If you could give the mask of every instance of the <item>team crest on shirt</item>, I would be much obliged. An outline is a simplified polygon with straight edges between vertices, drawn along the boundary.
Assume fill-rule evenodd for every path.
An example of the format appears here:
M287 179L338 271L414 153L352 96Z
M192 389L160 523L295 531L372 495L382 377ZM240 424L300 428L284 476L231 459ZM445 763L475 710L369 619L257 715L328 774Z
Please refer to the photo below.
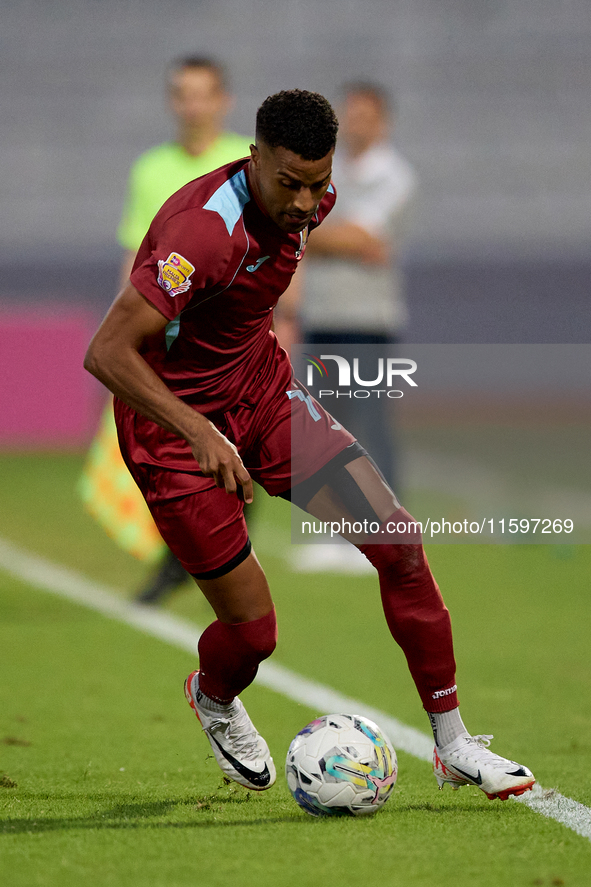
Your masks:
M160 287L173 297L188 290L191 284L190 278L196 268L181 255L173 252L165 260L158 260L158 275L157 282Z
M298 248L295 253L295 257L298 261L302 258L305 251L309 233L309 227L307 226L304 231L300 232L300 244Z

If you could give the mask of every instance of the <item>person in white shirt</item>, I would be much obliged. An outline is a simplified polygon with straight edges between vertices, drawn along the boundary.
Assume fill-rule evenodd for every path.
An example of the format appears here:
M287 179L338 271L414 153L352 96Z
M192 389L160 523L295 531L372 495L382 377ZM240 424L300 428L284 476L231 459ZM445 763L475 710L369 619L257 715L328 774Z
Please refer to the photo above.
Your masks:
M394 122L394 110L386 91L379 85L367 82L355 82L343 87L343 101L339 112L340 130L333 166L333 180L337 193L336 205L326 222L310 236L301 282L300 322L305 344L387 345L399 341L407 320L407 310L398 260L405 214L416 186L415 173L410 165L390 143ZM337 420L351 430L377 461L391 483L396 483L390 413L384 400L359 403L344 399L324 404Z

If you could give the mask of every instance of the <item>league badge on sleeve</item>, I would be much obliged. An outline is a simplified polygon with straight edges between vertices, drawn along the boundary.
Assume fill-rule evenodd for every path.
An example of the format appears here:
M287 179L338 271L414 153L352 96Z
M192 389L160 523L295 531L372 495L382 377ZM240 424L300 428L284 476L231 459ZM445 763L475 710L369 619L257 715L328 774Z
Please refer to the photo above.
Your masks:
M160 287L173 297L188 290L191 284L190 278L195 270L194 266L179 254L172 252L165 261L163 260L158 261L158 269L159 269L157 281Z

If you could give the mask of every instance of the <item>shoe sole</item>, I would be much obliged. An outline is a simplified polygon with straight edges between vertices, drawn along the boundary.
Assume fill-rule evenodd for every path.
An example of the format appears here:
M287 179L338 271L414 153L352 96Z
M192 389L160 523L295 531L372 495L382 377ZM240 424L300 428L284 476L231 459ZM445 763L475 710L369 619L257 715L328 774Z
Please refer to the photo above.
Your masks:
M523 784L507 788L494 793L487 792L480 786L476 783L468 781L454 781L439 777L435 774L440 791L446 783L450 785L452 790L456 791L466 785L471 785L482 790L489 800L499 799L504 801L513 796L517 797L527 792L532 790L536 782L535 778Z
M534 779L525 784L518 786L509 788L496 793L492 793L484 792L490 800L500 799L504 801L513 796L515 797L520 796L531 790L535 784L536 780Z

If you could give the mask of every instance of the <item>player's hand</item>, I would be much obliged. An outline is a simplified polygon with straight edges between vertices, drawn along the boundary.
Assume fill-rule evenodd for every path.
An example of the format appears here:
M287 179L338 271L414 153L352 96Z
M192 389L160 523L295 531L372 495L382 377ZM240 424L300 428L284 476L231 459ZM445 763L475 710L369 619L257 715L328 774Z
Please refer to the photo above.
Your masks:
M253 500L253 482L240 457L236 448L212 423L208 422L208 427L205 433L201 434L198 441L190 443L192 450L201 470L204 475L213 477L218 488L224 488L227 493L236 494L240 486L244 500L249 505Z

